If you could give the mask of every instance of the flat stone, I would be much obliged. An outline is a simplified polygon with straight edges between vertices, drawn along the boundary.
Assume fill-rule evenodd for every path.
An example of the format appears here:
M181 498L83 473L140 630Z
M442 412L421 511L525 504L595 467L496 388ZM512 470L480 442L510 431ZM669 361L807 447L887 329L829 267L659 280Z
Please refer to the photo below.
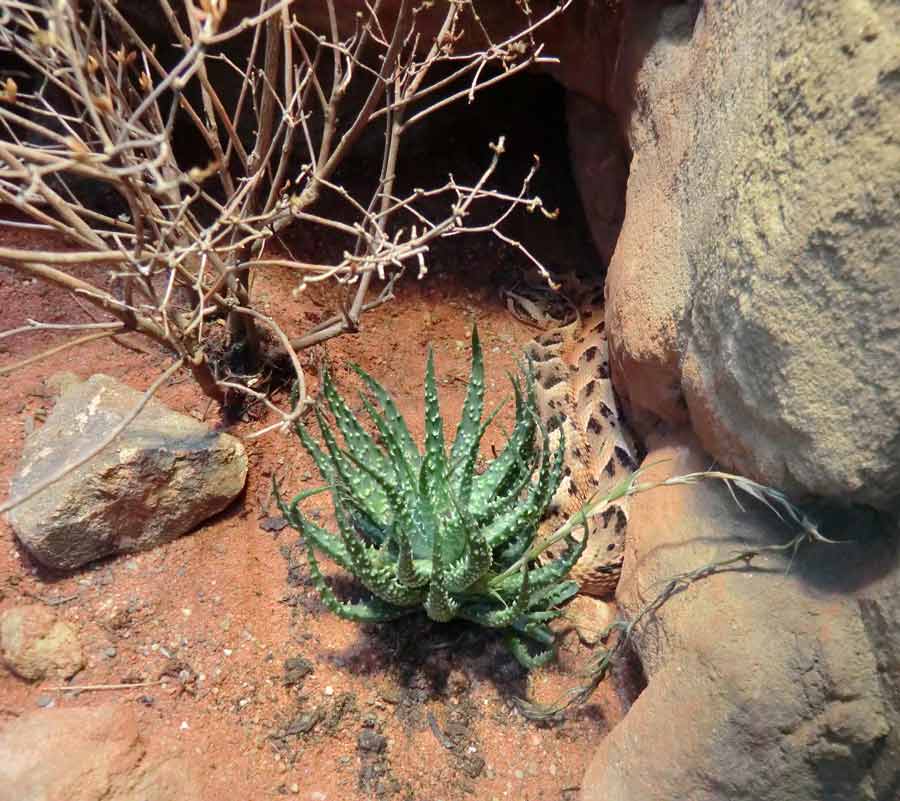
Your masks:
M149 743L142 737L134 711L126 706L106 705L94 708L41 709L21 716L0 731L0 801L176 801L200 801L201 797L194 768L178 750L160 742Z
M192 418L174 412L153 399L141 413L110 445L91 460L9 513L9 519L15 533L32 556L45 565L60 569L72 569L111 554L143 550L179 537L224 508L243 490L248 465L243 445L231 435L213 432ZM137 406L143 394L98 373L82 383L68 384L43 427L28 437L18 469L11 482L10 497L21 497L37 484L96 445Z

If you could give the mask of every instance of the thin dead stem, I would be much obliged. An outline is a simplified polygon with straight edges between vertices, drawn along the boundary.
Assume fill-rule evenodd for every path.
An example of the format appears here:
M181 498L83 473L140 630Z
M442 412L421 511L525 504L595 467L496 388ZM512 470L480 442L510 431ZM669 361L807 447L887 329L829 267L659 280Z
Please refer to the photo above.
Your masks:
M599 647L584 672L584 683L567 691L560 699L550 704L540 704L520 698L515 701L523 716L536 720L548 720L561 714L568 708L585 703L600 684L628 654L636 631L645 620L653 616L672 598L702 580L738 566L749 567L758 559L767 555L790 553L793 558L803 545L817 543L839 544L824 537L813 522L781 492L739 476L718 471L696 472L654 482L638 483L639 470L615 496L619 498L667 486L689 485L707 480L723 481L740 507L735 488L764 504L780 518L799 528L798 532L787 542L744 548L727 557L670 577L663 588L629 620L616 620L604 629L599 638L605 642L613 636L612 645ZM611 501L607 499L600 499L588 504L577 518L582 521L587 517L602 513Z
M132 411L127 415L96 445L76 460L62 467L43 480L37 483L25 494L9 499L0 506L0 514L5 513L26 502L91 460L107 447L124 431L146 406L160 388L179 370L184 366L185 360L183 356L163 372L151 385L145 392Z
M165 59L114 0L88 3L0 0L0 56L17 66L8 78L0 75L0 202L13 210L1 224L47 232L59 240L58 248L0 247L0 268L65 289L78 304L101 313L96 325L149 338L190 369L201 390L218 404L241 394L258 402L260 376L268 373L262 342L266 337L286 354L300 402L288 409L269 398L266 407L276 422L266 421L258 433L286 430L309 405L300 351L346 332L360 331L365 313L393 299L395 282L409 270L424 278L434 242L453 235L489 233L517 248L529 261L538 261L500 228L514 209L542 209L530 188L536 164L528 171L517 194L491 189L505 141L486 142L484 170L470 187L449 178L441 185L400 193L397 189L406 133L419 122L533 66L551 60L534 34L569 7L573 0L560 0L536 18L526 2L512 7L501 35L492 37L469 0L447 3L434 33L420 31L419 3L402 0L388 14L379 0L368 2L353 17L332 0L319 0L325 29L314 30L306 6L282 0L260 0L256 12L227 24L225 0L157 0L164 38L176 45ZM341 286L341 300L323 322L303 331L260 311L254 297L254 276L259 270L290 272L299 294L310 284L328 282ZM383 156L374 189L349 186L334 178L365 133L374 126L383 136ZM349 238L350 246L334 262L314 263L294 255L280 236L292 224ZM0 375L111 334L86 330L65 344L2 368ZM190 165L178 159L175 144L192 138L206 155ZM214 82L213 59L225 66L236 85L226 91ZM339 199L345 211L340 218L320 210L326 198ZM472 213L485 206L495 215L489 224L472 225ZM212 323L226 320L227 342L211 341ZM431 220L421 208L443 200L445 212ZM243 33L249 37L246 50L229 47ZM40 330L28 323L0 335ZM480 42L461 36L473 29Z

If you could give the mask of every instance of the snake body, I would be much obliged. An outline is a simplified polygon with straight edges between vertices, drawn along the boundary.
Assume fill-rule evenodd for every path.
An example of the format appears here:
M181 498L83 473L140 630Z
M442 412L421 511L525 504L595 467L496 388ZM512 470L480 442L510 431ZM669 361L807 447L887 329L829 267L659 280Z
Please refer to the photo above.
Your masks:
M562 311L560 302L548 302L546 293L536 301L521 293L507 292L507 305L515 315L547 328L527 344L525 352L534 365L538 412L551 434L551 447L557 447L561 434L565 437L565 474L539 530L538 539L544 541L567 519L578 512L588 499L611 492L637 468L637 453L633 440L621 418L611 380L602 302L602 286L588 285L570 276L562 285L569 312ZM587 549L570 573L585 594L605 599L614 593L622 567L627 519L627 498L611 503L602 514L589 520Z

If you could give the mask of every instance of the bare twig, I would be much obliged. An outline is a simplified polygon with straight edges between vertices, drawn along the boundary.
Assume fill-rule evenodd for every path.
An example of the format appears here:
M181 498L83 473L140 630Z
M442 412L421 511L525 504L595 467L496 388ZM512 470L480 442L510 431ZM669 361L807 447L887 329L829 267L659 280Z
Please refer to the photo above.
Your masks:
M661 487L693 484L706 480L718 480L725 483L737 503L736 488L763 503L781 519L786 519L801 529L787 542L744 548L727 557L670 577L663 588L629 620L616 620L605 628L599 638L604 641L615 634L613 645L600 647L585 670L585 683L569 690L557 701L547 705L539 704L519 698L516 702L521 713L531 719L541 720L555 717L571 706L585 703L614 667L626 656L636 630L645 619L652 616L673 597L699 581L740 565L749 568L755 560L767 555L789 553L793 556L805 544L819 543L840 544L824 537L813 522L781 492L743 477L718 471L705 471L682 475L656 482L637 483L640 470L608 498L591 502L575 517L582 522L588 517L601 513L615 499ZM558 529L568 533L574 527L567 524Z
M470 0L456 0L441 7L437 33L425 37L419 27L420 3L400 0L388 15L381 0L366 2L351 17L342 3L324 0L324 30L313 30L301 8L285 0L259 0L258 9L226 28L225 2L157 0L165 39L176 44L166 59L113 0L84 4L39 0L0 0L0 53L23 65L12 84L0 82L0 200L20 215L1 224L53 234L62 240L60 248L0 247L0 266L65 290L81 307L91 306L116 320L54 349L7 366L0 374L113 332L148 337L190 369L203 393L220 404L237 392L262 402L252 378L264 373L262 337L271 337L289 357L301 397L297 406L284 410L269 395L264 406L276 421L266 420L258 433L286 429L308 405L297 351L362 328L364 314L392 299L395 283L411 265L420 279L428 273L431 248L440 238L488 233L517 248L525 260L544 265L500 228L514 209L544 210L529 188L536 164L528 171L518 194L490 188L505 143L493 142L483 173L471 187L449 178L441 185L400 193L398 177L407 130L416 123L538 64L552 61L534 34L569 8L574 0L558 0L536 18L526 3L515 4L521 19L505 19L503 36L494 37ZM253 280L260 270L290 270L300 293L308 284L330 282L341 286L340 299L324 321L300 332L257 309ZM351 238L352 245L337 259L320 262L295 257L279 236L291 224ZM384 140L377 187L356 188L335 178L367 130L375 126ZM193 137L209 153L210 163L186 165L176 158L175 140ZM216 86L209 59L220 61L238 79L235 93L224 93ZM227 320L227 342L209 343L212 321ZM246 32L249 48L240 56L222 46ZM498 209L488 224L470 223L477 206ZM321 210L326 197L339 199L346 212L339 217ZM48 326L27 324L0 333L0 337ZM424 203L445 203L445 212L425 214ZM474 24L476 44L465 44L464 30Z
M143 410L158 390L180 369L184 366L185 360L182 356L161 374L145 392L132 411L127 415L96 445L78 459L71 463L66 465L35 485L26 493L15 498L10 498L0 506L0 514L5 513L26 502L91 460L114 441Z
M0 367L0 376L7 375L16 370L42 360L56 354L72 348L80 346L99 339L116 336L117 330L112 331L104 331L83 336L58 345L33 356L12 364Z
M43 688L48 691L57 692L70 692L74 693L100 691L123 690L159 686L163 683L161 679L153 681L128 683L84 685L56 686Z

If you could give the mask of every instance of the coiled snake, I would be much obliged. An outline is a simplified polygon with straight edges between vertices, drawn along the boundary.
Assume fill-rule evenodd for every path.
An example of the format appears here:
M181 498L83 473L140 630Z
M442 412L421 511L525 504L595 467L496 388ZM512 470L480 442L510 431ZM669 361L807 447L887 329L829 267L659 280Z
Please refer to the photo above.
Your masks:
M546 539L591 497L608 493L637 469L636 447L619 414L619 408L611 382L607 342L602 306L602 286L585 282L570 274L560 279L560 293L552 294L546 284L538 290L534 285L518 286L504 292L509 311L518 318L545 329L524 347L535 368L537 406L543 422L551 432L551 446L557 446L561 430L565 437L565 474L537 536ZM627 521L627 499L621 499L589 521L587 549L570 573L585 594L601 598L613 595L622 569Z

